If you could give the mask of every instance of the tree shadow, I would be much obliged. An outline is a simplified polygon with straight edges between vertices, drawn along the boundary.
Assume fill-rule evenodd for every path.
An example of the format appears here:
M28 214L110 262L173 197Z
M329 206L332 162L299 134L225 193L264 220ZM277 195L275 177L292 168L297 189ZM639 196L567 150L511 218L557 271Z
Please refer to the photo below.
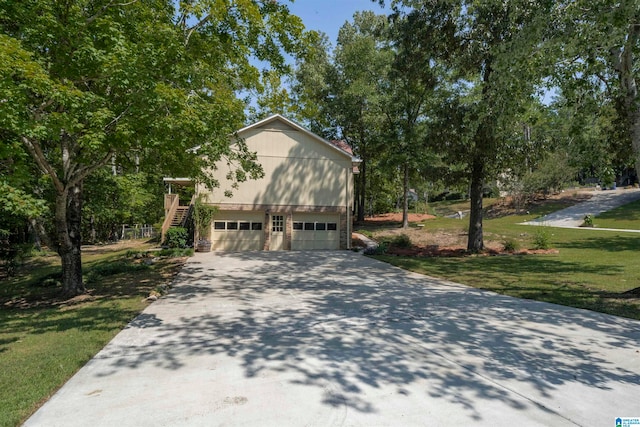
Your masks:
M558 244L559 249L565 248L576 249L590 249L603 250L611 252L636 251L636 252L640 250L640 240L635 236L625 236L615 235L617 236L594 237L572 240Z
M537 302L520 300L410 273L349 252L279 253L247 252L210 255L198 268L205 268L198 274L186 273L168 297L149 307L153 315L130 325L127 332L139 335L141 327L147 331L144 339L105 348L104 354L112 359L109 368L95 375L108 376L125 369L136 369L146 364L177 371L185 366L184 358L193 356L230 357L236 359L246 378L257 378L264 374L286 375L290 384L302 384L325 391L322 404L367 413L379 412L380 400L372 399L373 391L392 389L402 396L425 394L459 408L475 421L482 420L482 404L497 400L516 410L525 411L530 405L552 413L563 390L581 386L603 391L640 384L640 367L632 360L614 362L606 356L612 349L636 350L640 344L640 329L636 321ZM576 413L586 401L574 402ZM571 266L550 264L552 268L565 269ZM587 420L594 412L583 411ZM183 304L178 317L172 315ZM528 392L530 399L520 398Z

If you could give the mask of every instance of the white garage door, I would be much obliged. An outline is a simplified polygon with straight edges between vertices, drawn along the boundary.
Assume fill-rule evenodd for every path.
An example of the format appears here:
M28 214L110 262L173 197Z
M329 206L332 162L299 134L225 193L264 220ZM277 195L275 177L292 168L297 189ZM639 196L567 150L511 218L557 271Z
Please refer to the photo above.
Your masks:
M238 251L259 250L263 250L264 235L263 226L264 212L235 212L225 211L216 214L213 221L212 232L212 250L223 251Z
M339 214L293 214L292 250L335 250L339 249L340 245Z

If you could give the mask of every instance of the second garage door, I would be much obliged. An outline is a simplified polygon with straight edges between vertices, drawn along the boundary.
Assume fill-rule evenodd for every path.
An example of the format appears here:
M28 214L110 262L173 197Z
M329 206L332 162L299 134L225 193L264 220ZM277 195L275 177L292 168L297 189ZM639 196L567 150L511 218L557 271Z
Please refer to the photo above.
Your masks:
M264 212L238 212L227 211L219 212L214 218L212 230L212 250L221 251L239 251L262 250L264 242L263 220L264 216Z
M340 246L339 214L293 214L292 236L291 245L293 250L337 250Z

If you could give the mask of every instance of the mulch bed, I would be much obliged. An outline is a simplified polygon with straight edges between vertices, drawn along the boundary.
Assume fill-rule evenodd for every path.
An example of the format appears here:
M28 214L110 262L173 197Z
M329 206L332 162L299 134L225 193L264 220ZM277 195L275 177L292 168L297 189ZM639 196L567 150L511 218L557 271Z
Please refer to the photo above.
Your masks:
M510 252L493 248L487 248L483 251L479 253L471 253L462 247L441 247L437 245L432 245L423 247L416 246L408 248L391 247L387 250L387 254L400 256L421 257L453 257L486 256L505 256L522 255L545 254L556 254L560 252L556 249L527 249Z

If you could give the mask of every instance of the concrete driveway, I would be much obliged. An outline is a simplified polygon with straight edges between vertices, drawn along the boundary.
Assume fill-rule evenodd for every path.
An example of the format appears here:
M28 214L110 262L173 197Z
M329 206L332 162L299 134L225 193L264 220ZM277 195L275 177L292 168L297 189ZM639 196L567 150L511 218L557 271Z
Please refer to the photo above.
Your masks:
M257 252L229 254L196 254L184 268L171 294L153 304L112 341L27 422L27 426L377 426L421 425L426 426L478 425L491 426L614 426L615 417L640 417L640 322L554 305L511 298L407 272L350 252Z
M523 225L539 225L566 228L577 228L584 222L584 218L588 213L595 216L640 199L640 189L634 188L629 189L624 189L600 191L593 191L592 196L589 200L536 219L523 223ZM616 230L613 231L623 231L640 232L640 230Z

